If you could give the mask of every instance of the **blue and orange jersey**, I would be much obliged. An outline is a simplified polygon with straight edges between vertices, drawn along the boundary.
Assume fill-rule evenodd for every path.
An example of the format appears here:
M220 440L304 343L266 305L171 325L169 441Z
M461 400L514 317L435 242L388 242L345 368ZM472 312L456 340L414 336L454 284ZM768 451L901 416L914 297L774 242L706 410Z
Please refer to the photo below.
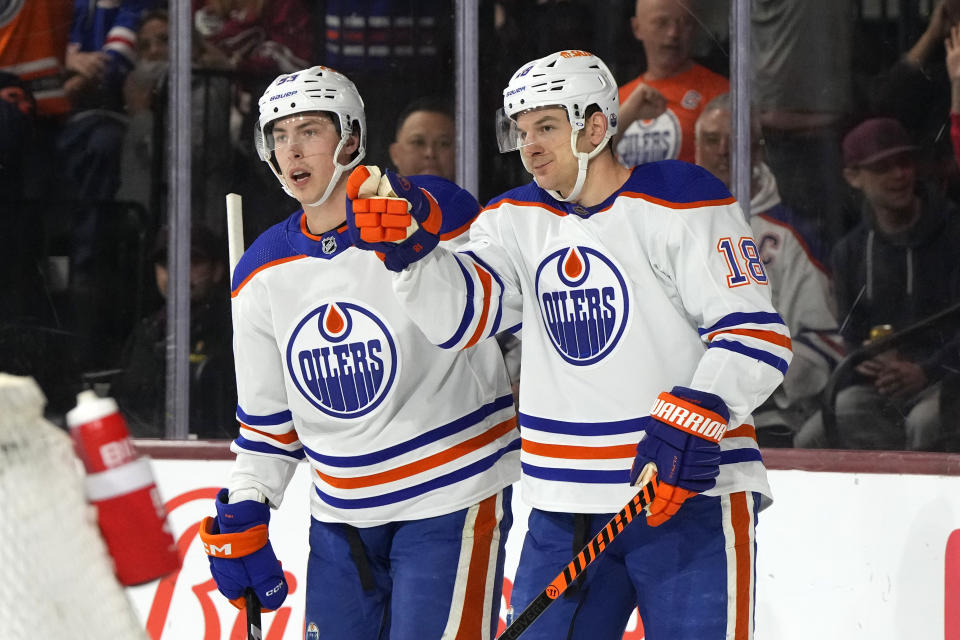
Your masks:
M275 505L279 504L294 464L306 458L313 471L312 516L320 520L370 526L401 519L417 519L450 513L480 501L515 481L519 475L519 439L513 402L501 352L494 341L463 351L438 349L413 325L392 293L392 277L374 253L356 249L345 225L316 236L308 230L302 210L260 235L235 268L233 283L234 347L237 371L239 435L231 446L238 456L229 488L257 488ZM451 239L466 231L480 209L474 197L441 178L414 176L411 181L428 189L444 210L443 233Z
M62 0L32 0L28 2L5 3L0 10L0 70L16 75L26 82L37 101L37 114L53 116L69 113L70 105L63 87L63 63L72 21L70 5Z
M439 249L433 259L420 261L395 277L394 289L408 313L434 343L452 350L474 347L500 331L522 329L519 417L524 500L537 508L560 512L605 513L617 511L636 491L626 483L637 442L644 437L643 423L659 393L679 385L721 396L731 411L729 430L721 442L721 473L712 495L737 491L770 492L750 413L780 384L792 357L791 333L771 303L769 281L752 233L740 207L723 184L701 167L672 160L636 166L622 187L594 207L559 202L534 183L514 189L491 201L471 227L470 240L455 251Z

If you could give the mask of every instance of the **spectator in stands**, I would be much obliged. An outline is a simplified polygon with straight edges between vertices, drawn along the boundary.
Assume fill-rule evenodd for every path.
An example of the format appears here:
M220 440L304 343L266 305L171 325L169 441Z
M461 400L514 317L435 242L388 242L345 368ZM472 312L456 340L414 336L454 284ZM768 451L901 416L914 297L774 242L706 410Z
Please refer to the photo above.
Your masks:
M456 179L456 138L455 121L448 102L438 97L419 98L406 106L397 119L395 140L389 147L390 158L397 172L403 175L427 174L440 176L452 181Z
M116 317L117 300L106 292L105 281L114 275L112 260L116 250L103 241L116 229L117 219L113 207L103 204L114 201L120 182L121 150L126 128L126 120L123 110L123 81L135 62L136 34L142 15L156 0L125 0L95 3L84 0L74 0L74 15L65 57L68 76L64 85L73 110L57 136L55 158L64 163L60 197L75 202L66 221L61 221L57 228L68 230L70 261L70 298L77 331L84 339L80 358L87 370L111 366L122 342L109 322Z
M156 10L145 15L137 36L138 61L126 79L124 86L125 105L129 120L124 141L120 188L117 195L119 199L136 201L152 212L154 220L163 219L166 209L165 194L166 163L164 150L168 147L167 84L169 65L169 20L166 10ZM192 220L203 222L222 235L225 230L224 194L230 191L234 156L229 127L231 103L231 83L229 78L198 74L192 80L191 108L192 176ZM219 50L206 44L201 37L194 40L193 60L196 65L205 68L225 68L229 63Z
M751 120L751 198L747 213L770 284L773 304L790 329L794 356L783 382L770 398L753 413L760 446L792 446L793 436L818 407L819 395L842 354L842 347L829 290L829 278L816 244L794 212L782 202L775 178L763 159L763 140L759 119L754 115ZM721 94L706 105L696 123L696 162L731 187L731 94Z
M235 410L236 391L233 373L232 334L225 243L205 225L193 224L191 231L190 302L190 433L206 438L227 438L236 436ZM111 390L128 419L132 435L140 437L160 437L164 434L166 351L167 307L162 307L139 323L127 340L122 357L122 370L114 380ZM165 297L168 283L167 260L168 233L165 227L158 233L152 257L158 291Z
M950 36L951 27L960 20L960 0L939 0L933 7L926 27L920 36L893 66L871 79L867 95L870 112L875 115L893 117L899 121L921 148L918 157L919 174L946 191L952 199L960 198L960 175L957 170L948 136L944 135L945 115L950 107L951 95L951 82L949 70L945 68L944 43Z
M30 2L5 3L0 20L0 70L20 77L38 101L37 113L41 117L66 115L71 108L64 87L64 55L71 23L71 11L69 3L62 0L34 0Z
M275 0L269 3L264 0L205 0L195 14L195 28L207 44L220 50L234 69L264 76L292 72L304 67L315 56L312 18L306 0Z
M694 61L691 57L696 24L690 0L637 0L631 23L634 35L642 43L647 65L644 73L620 88L620 107L619 135L614 141L616 150L622 162L629 166L664 159L673 158L694 162L694 129L696 120L706 103L718 95L729 91L729 81ZM651 111L660 114L654 118L649 115Z
M958 300L960 213L955 204L946 200L933 188L917 188L915 153L917 148L900 122L890 118L870 118L849 132L843 140L844 178L863 198L862 222L839 241L831 253L838 317L843 318L840 331L850 351L869 341L873 329L888 324L897 332L942 310ZM841 390L836 401L837 427L842 447L850 448L929 450L940 448L945 436L940 413L941 377L958 366L957 331L934 327L898 349L860 363L854 385ZM796 447L824 446L823 422L817 414L805 424L795 441Z
M856 222L846 220L844 204L848 193L841 176L843 166L840 154L841 137L852 109L852 83L853 19L850 3L831 0L752 0L751 19L752 54L754 79L752 97L759 112L764 134L766 161L776 177L783 197L799 215L809 221L826 246L832 244Z

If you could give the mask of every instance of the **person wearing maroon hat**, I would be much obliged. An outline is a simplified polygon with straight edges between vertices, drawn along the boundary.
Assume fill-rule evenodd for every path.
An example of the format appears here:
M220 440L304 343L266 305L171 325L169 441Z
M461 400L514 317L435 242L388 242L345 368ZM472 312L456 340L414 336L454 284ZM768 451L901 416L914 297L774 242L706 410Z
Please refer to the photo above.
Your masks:
M898 332L960 301L960 212L955 204L917 182L915 153L918 149L902 125L893 118L871 118L854 127L843 139L844 179L863 197L862 221L836 244L831 255L838 318L842 319L841 332L849 352L861 346L876 328L888 325ZM856 369L859 378L839 393L836 403L837 427L843 448L933 450L942 448L948 436L940 412L941 379L958 365L958 334L937 327L896 349L861 363ZM795 439L796 447L825 446L822 423L818 413L807 422Z

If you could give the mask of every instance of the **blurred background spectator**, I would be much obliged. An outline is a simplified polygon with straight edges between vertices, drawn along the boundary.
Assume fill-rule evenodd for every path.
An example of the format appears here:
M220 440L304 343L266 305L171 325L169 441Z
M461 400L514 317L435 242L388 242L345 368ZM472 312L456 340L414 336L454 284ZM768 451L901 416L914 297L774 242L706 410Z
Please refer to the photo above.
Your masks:
M621 109L616 149L622 161L629 166L664 159L677 159L694 162L694 125L701 111L712 98L729 90L729 80L692 60L697 23L691 4L685 0L635 0L635 14L631 19L633 34L642 44L646 61L646 69L641 75L622 86L620 90ZM657 99L656 92L666 101L665 109L655 118L645 119L643 115Z
M854 221L844 218L846 191L841 178L840 140L851 113L853 96L852 69L854 6L849 0L751 0L751 21L753 77L753 100L760 113L767 161L785 199L812 227L825 244L833 244Z
M960 240L960 210L935 189L916 184L916 153L918 148L903 126L893 118L874 118L864 121L846 135L843 142L844 178L862 197L862 222L835 245L831 258L838 315L842 320L840 332L851 352L880 332L900 331L960 300L957 287L960 258L956 249ZM941 378L958 367L958 334L955 323L948 329L934 327L894 352L888 352L863 362L856 368L859 378L839 393L836 403L837 427L843 448L930 450L941 448L947 436L940 413ZM825 446L822 419L815 414L797 435L797 447Z
M773 303L790 329L793 351L793 359L782 384L753 415L760 446L792 446L794 434L819 407L820 395L833 369L844 354L830 295L830 282L817 241L806 228L805 223L782 201L774 175L764 161L764 142L758 117L754 113L751 122L751 200L746 211L769 281ZM696 163L710 171L731 188L731 94L721 94L706 105L696 123Z
M190 299L191 305L190 336L190 375L191 407L189 432L201 438L235 438L237 426L235 420L236 390L233 370L232 327L225 241L204 225L195 223L191 229ZM161 437L163 433L165 411L166 335L167 310L165 304L138 323L126 342L121 359L121 369L115 377L110 390L127 418L131 434L137 437ZM162 297L166 298L169 275L167 269L167 230L163 228L158 235L151 257L157 289Z
M403 175L427 174L440 176L450 180L456 180L456 138L455 123L451 107L447 101L438 97L423 97L415 100L406 106L398 115L394 142L389 147L390 159L397 172Z

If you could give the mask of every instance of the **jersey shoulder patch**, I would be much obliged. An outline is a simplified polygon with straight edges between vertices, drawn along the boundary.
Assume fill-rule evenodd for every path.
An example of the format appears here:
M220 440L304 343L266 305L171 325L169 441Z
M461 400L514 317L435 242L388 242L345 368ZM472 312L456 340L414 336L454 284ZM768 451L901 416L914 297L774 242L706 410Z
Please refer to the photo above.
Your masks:
M291 244L287 236L287 229L291 224L298 228L302 210L298 210L285 220L272 226L261 234L246 250L236 265L231 284L231 291L236 292L240 286L256 272L271 263L300 254Z
M633 168L631 175L620 192L629 192L671 208L690 208L702 203L704 205L733 203L733 197L722 181L700 166L677 160L665 160L638 165Z
M438 176L428 175L415 175L406 177L411 183L428 191L436 200L443 214L440 233L442 239L451 239L467 231L480 210L479 202L470 192L451 181Z

